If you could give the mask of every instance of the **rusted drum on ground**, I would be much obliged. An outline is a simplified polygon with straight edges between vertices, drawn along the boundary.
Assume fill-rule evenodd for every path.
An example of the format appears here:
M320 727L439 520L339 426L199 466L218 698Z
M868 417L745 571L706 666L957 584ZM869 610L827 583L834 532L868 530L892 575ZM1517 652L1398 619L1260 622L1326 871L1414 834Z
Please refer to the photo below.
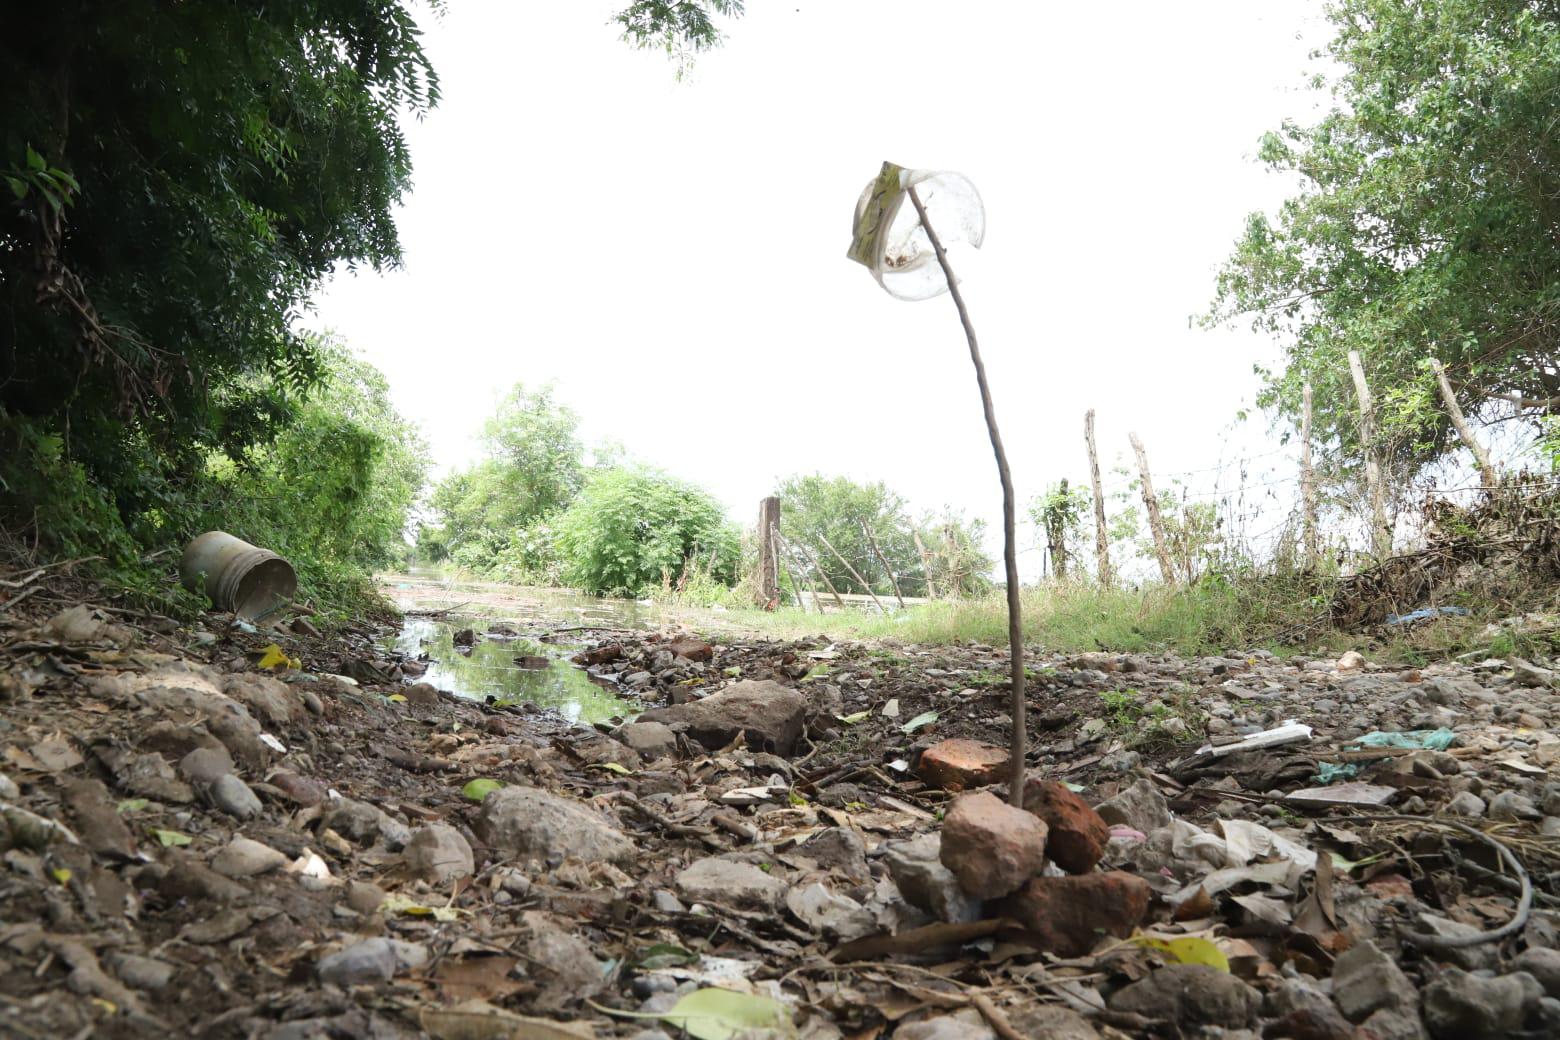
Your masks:
M203 591L218 610L229 611L243 618L254 619L263 616L291 598L297 591L296 573L289 562L270 550L255 546L223 531L211 531L196 537L186 546L180 565L181 581L191 591Z

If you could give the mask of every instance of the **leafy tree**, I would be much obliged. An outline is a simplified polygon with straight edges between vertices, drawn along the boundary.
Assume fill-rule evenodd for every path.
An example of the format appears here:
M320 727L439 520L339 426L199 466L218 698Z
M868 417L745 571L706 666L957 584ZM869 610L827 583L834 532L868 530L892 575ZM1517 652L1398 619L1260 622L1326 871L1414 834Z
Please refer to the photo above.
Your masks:
M410 163L398 121L402 112L425 112L438 95L410 8L398 0L292 0L259 6L197 0L171 5L140 0L105 6L68 2L24 5L8 12L0 46L0 165L8 198L0 212L0 436L15 450L36 434L61 436L67 457L110 494L119 514L134 525L149 511L179 507L177 482L199 473L211 449L239 458L286 422L300 392L323 376L325 364L314 344L288 324L335 265L393 266L400 256L391 210L409 187Z
M557 548L564 561L563 579L567 584L596 594L642 596L654 587L691 569L709 573L728 584L733 583L741 546L738 531L726 520L722 506L704 490L647 467L621 467L596 472L557 523Z
M475 572L527 583L546 583L556 579L559 562L554 552L550 521L569 505L585 480L584 448L578 436L578 417L572 410L556 402L550 385L532 392L517 383L483 427L488 457L467 469L449 474L433 491L429 503L434 522L423 526L418 535L419 554L436 562L447 558Z
M781 498L781 531L786 540L806 546L836 590L864 594L868 591L824 544L832 545L879 596L891 594L892 583L877 553L885 557L904 595L928 596L925 565L915 544L915 535L934 556L931 577L941 595L971 594L989 588L990 561L980 549L982 526L951 512L911 520L905 500L882 482L859 483L846 477L815 474L793 476L782 481L775 493Z
M429 462L427 447L418 430L394 409L382 373L332 340L317 340L310 344L324 366L324 377L272 443L250 450L237 460L213 451L197 486L204 505L195 529L222 528L288 556L300 573L304 596L335 607L360 607L372 596L366 576L371 569L401 562L411 507L423 487Z
M1044 541L1051 563L1052 573L1059 579L1066 579L1073 564L1080 559L1083 534L1083 519L1090 508L1089 493L1079 486L1071 486L1065 478L1058 483L1048 486L1044 494L1033 500L1029 507L1030 520Z
M623 30L624 40L641 49L661 49L677 61L679 76L689 67L695 55L719 45L723 38L715 23L716 16L740 17L744 10L743 0L636 0L616 14L615 19Z
M1359 350L1379 394L1383 435L1400 461L1421 465L1449 449L1453 437L1425 362L1433 357L1446 364L1464 410L1477 413L1502 394L1531 416L1560 404L1560 139L1554 132L1555 97L1560 96L1560 7L1530 0L1336 0L1327 10L1337 34L1326 52L1343 71L1331 84L1335 106L1312 127L1289 123L1263 139L1260 155L1271 168L1301 177L1303 187L1274 217L1254 214L1219 279L1212 321L1243 316L1286 342L1287 364L1269 377L1263 403L1296 416L1304 379L1315 383L1317 433L1357 445L1347 350Z

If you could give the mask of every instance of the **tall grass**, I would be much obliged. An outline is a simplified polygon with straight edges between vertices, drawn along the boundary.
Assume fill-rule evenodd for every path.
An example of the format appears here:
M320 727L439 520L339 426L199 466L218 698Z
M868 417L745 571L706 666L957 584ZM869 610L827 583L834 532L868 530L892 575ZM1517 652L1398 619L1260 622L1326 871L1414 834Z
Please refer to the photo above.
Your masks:
M1206 581L1190 587L1149 586L1138 589L1102 589L1088 584L1056 583L1024 590L1025 641L1067 652L1102 650L1128 652L1171 650L1185 654L1222 653L1258 648L1286 649L1283 635L1305 618L1309 602L1300 589L1268 582ZM790 638L819 634L832 638L871 639L894 638L908 642L934 644L965 642L1005 645L1007 641L1006 604L996 595L976 600L936 601L888 614L849 613L809 614L791 606L772 613L745 610L727 620L762 633Z

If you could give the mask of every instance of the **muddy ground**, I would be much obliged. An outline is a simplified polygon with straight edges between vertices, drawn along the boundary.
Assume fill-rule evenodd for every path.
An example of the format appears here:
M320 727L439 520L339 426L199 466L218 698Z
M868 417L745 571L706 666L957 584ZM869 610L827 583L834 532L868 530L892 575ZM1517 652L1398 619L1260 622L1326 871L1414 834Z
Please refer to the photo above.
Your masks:
M995 1037L1503 1037L1560 1035L1560 782L1560 689L1542 663L1492 661L1391 669L1360 658L1283 660L1233 647L1229 658L1029 654L1030 812L1006 809L1002 767L1009 718L1004 649L780 642L683 632L574 631L581 667L649 713L593 728L526 704L479 703L417 682L419 662L388 657L373 626L324 638L302 618L259 632L216 614L190 624L117 608L91 586L12 572L0 594L0 1035L23 1037L721 1037L741 1035L952 1040ZM557 640L519 621L472 638Z

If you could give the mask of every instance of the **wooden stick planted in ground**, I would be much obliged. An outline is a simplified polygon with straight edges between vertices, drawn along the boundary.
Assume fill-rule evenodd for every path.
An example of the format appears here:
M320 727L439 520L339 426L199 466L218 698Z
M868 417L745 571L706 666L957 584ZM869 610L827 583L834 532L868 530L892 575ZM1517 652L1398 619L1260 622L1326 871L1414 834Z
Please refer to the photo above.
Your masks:
M975 332L942 243L930 223L924 206L915 187L910 186L908 193L941 267L964 329L981 396L984 415L1003 493L1004 550L1009 628L1012 702L1010 712L1012 719L1010 802L1022 807L1025 777L1026 733L1021 596L1017 563L1015 497L1010 470L998 427L988 383Z

